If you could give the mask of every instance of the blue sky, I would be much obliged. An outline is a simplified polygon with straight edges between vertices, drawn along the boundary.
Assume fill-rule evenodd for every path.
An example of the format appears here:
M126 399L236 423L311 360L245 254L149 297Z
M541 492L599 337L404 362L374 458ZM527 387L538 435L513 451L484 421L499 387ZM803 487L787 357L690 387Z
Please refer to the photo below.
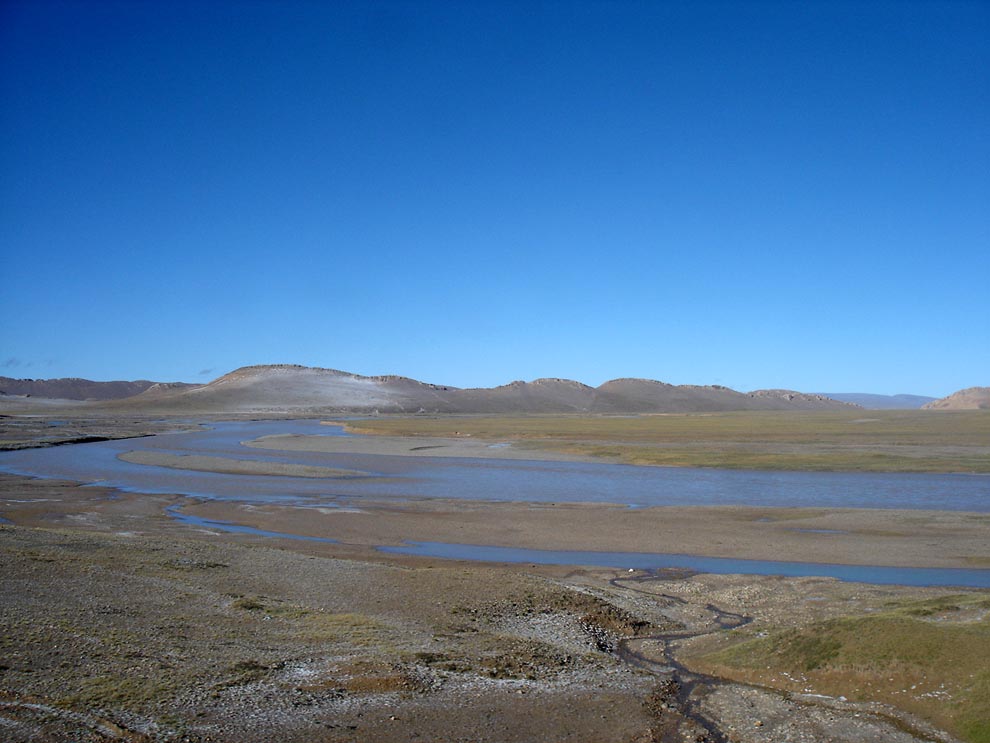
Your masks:
M990 383L990 3L286 2L7 2L0 6L0 376L204 381L244 364L285 362L338 368L365 374L394 373L457 386L486 386L543 376L563 376L594 384L622 375L729 387L932 394Z

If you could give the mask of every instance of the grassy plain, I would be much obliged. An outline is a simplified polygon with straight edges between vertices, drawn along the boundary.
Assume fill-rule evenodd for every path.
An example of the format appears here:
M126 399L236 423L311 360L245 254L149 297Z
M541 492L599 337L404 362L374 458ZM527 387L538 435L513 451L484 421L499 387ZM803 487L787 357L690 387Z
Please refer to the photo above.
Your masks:
M847 411L781 412L740 412L646 415L631 417L607 416L401 417L349 422L349 430L362 433L403 436L472 437L495 441L510 441L519 446L586 456L631 464L757 469L900 472L990 472L990 411L877 411L856 409Z

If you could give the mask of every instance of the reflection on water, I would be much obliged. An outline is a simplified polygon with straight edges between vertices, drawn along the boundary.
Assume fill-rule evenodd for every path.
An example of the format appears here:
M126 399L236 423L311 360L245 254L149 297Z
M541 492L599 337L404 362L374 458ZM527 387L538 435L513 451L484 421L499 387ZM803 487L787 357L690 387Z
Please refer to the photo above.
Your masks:
M677 554L541 550L431 542L408 542L403 546L377 548L388 553L476 561L564 565L579 565L637 569L681 568L703 573L774 575L793 577L828 577L851 582L921 586L954 586L990 588L990 570L982 570L862 566L720 558Z

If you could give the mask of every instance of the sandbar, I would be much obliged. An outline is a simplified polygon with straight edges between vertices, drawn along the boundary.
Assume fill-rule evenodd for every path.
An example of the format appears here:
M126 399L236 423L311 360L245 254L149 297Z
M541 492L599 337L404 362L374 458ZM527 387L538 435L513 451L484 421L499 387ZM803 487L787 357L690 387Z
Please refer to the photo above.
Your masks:
M589 456L527 447L517 442L495 442L472 438L409 437L380 435L351 437L291 434L276 434L242 442L244 446L266 450L423 457L504 459L550 461L601 461Z
M237 459L202 455L179 455L165 452L149 450L135 450L118 455L118 459L131 463L158 466L175 469L228 474L311 478L347 478L367 476L368 473L356 470L297 464Z

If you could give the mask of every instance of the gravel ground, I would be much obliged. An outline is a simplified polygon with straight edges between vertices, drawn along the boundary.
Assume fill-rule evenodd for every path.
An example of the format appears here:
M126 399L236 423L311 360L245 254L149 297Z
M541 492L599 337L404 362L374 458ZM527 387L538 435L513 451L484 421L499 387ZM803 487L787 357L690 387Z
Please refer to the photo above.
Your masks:
M735 741L885 741L948 740L871 712L732 683L695 684L687 702L663 691L665 681L695 683L689 672L665 668L663 640L644 639L637 647L657 663L644 669L623 661L615 651L622 638L701 634L696 641L721 634L708 604L723 600L725 609L754 607L757 622L799 621L810 594L825 596L829 612L881 602L903 589L860 587L828 581L796 581L735 576L698 576L683 580L591 570L543 571L410 560L394 564L333 558L273 547L261 540L239 543L212 538L142 537L92 531L29 528L0 526L0 690L0 738L12 741L243 741L637 741L693 739Z
M610 617L611 605L548 579L497 569L394 566L318 557L263 546L171 540L2 526L0 530L3 605L0 609L0 718L5 740L101 740L124 739L245 741L290 740L533 740L549 735L559 740L625 740L648 724L640 703L652 680L595 648L592 636L580 632L582 617Z

